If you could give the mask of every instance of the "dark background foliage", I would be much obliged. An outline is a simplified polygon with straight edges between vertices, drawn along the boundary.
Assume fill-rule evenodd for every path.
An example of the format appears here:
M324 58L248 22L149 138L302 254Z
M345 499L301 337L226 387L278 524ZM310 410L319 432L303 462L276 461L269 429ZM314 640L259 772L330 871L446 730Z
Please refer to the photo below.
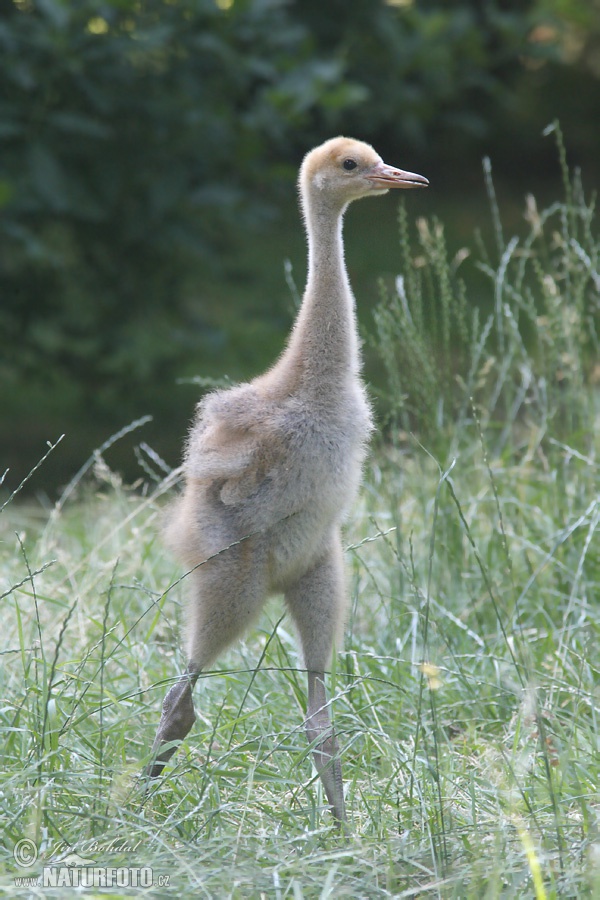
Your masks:
M293 206L293 182L301 155L314 144L339 132L370 140L389 161L425 172L435 182L450 217L480 187L480 156L490 154L500 179L518 193L556 181L556 152L539 134L548 121L559 117L573 159L591 182L598 173L598 110L600 106L600 7L597 0L479 0L406 2L285 0L0 0L0 340L1 466L10 466L16 482L38 458L44 441L67 432L54 466L45 467L49 490L66 478L93 447L136 415L154 414L153 442L174 463L198 389L177 388L176 380L194 375L246 377L265 366L281 346L290 314L264 273L273 267L280 275L287 250L276 243L292 221L291 258L302 256L300 231Z

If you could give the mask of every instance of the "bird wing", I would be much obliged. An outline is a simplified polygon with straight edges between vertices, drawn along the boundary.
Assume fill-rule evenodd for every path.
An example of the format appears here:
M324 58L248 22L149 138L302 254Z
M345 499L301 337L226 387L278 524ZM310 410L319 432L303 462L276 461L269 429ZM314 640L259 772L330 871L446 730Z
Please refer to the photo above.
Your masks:
M258 444L247 459L242 469L226 479L220 490L220 499L227 506L239 506L264 491L272 481L276 466L273 470L265 458L265 447ZM271 462L275 464L271 445L269 442L268 449Z
M224 505L231 507L242 506L260 493L264 496L253 511L252 518L267 518L272 522L290 514L291 499L289 491L282 490L289 446L289 440L281 407L270 407L248 384L227 391L211 394L199 405L198 416L188 442L186 458L186 471L189 477L221 483L219 496Z

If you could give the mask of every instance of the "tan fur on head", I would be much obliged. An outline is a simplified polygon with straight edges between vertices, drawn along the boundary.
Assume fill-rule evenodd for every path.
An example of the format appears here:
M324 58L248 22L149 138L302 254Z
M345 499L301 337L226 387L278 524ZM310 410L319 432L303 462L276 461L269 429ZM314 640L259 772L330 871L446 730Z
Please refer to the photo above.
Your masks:
M349 202L362 196L383 192L375 189L365 178L375 165L382 162L381 158L369 144L350 138L340 136L329 140L309 152L305 157L299 173L299 191L304 198L311 189L323 190L327 189L334 195L339 195L344 202ZM356 167L351 169L343 167L346 161L356 162Z
M329 140L307 153L303 161L300 171L300 182L305 184L311 181L316 174L327 170L344 171L343 164L346 159L355 159L363 168L377 163L381 159L372 146L364 142L342 136L338 136Z

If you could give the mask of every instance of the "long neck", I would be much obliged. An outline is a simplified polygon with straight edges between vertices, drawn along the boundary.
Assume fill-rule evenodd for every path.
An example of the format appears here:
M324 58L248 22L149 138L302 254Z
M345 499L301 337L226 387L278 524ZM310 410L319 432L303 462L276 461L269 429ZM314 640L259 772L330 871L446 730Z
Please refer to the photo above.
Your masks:
M308 242L308 276L303 300L284 357L287 363L292 363L307 389L311 385L322 394L329 388L336 390L359 372L360 365L359 348L353 298L344 261L342 227L344 209L328 204L327 199L319 198L308 201L304 199L304 211Z

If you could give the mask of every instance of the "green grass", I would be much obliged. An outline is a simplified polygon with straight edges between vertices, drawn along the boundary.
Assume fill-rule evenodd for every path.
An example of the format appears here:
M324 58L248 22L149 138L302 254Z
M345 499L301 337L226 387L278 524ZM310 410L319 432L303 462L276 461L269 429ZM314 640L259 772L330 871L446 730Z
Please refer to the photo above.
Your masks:
M144 864L169 877L175 894L197 889L207 896L358 896L529 897L533 891L527 840L539 863L546 896L582 896L597 881L598 687L600 616L596 601L600 581L598 464L560 448L560 470L546 468L535 447L515 465L495 459L488 468L475 432L450 472L441 472L426 452L382 450L375 457L360 504L348 527L352 602L346 638L330 679L354 832L347 842L336 836L309 759L302 725L305 685L289 623L276 602L269 606L256 630L221 660L217 672L205 673L197 690L199 721L169 775L144 798L136 780L152 739L165 687L184 665L178 638L184 585L158 540L164 485L160 482L144 491L125 488L109 470L96 466L97 487L48 517L21 506L5 509L3 535L4 610L2 688L5 886L19 873L11 849L23 836L35 840L48 856L64 842L100 865ZM85 852L95 842L137 845L134 853Z
M391 402L384 437L373 450L363 491L346 529L351 602L344 644L334 661L328 684L342 752L351 833L344 838L335 831L304 736L305 682L290 623L278 601L269 603L257 627L202 676L196 688L198 722L164 777L145 795L139 782L167 686L185 665L179 638L186 582L160 543L161 518L174 481L147 447L137 451L143 466L138 484L124 485L99 453L62 501L50 508L13 498L0 513L2 623L1 670L3 852L0 889L18 896L73 896L73 891L16 888L15 877L41 874L43 865L72 849L99 866L152 866L155 883L145 896L316 898L334 897L567 898L600 896L599 755L600 585L600 408L591 333L598 314L598 244L591 227L592 208L568 193L520 257L499 234L497 251L478 258L496 300L500 283L505 303L493 308L489 331L470 320L449 317L446 349L442 332L439 366L420 394L411 394L406 370L393 368L393 346L401 346L402 313L418 326L419 303L448 303L461 292L435 224L421 226L415 252L405 240L404 297L383 289L376 343L388 363ZM34 840L40 856L30 868L17 867L12 851L24 839ZM427 360L431 335L425 315L413 334ZM442 410L428 399L427 389L446 398ZM458 363L444 352L455 347Z

